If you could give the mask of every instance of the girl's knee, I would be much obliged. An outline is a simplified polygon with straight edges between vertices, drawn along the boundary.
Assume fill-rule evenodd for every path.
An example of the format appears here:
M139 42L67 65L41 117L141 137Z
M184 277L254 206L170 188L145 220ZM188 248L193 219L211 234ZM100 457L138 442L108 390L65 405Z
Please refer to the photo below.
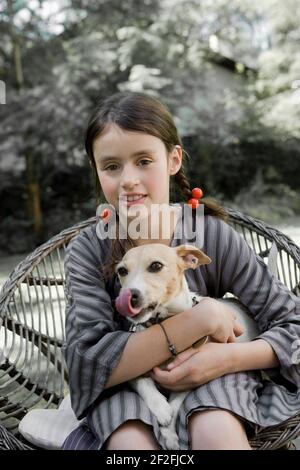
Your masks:
M191 428L198 427L196 428L203 427L209 425L213 427L217 426L221 423L225 425L229 425L234 422L239 421L230 411L219 409L212 409L210 410L202 410L194 412L189 419L189 424Z
M230 411L217 409L194 412L190 418L188 426L191 439L191 443L192 449L251 449L248 440L245 428L241 420L232 413Z
M117 428L110 436L106 442L104 448L107 450L150 450L159 449L159 447L152 431L151 427L139 420L131 420L127 421Z

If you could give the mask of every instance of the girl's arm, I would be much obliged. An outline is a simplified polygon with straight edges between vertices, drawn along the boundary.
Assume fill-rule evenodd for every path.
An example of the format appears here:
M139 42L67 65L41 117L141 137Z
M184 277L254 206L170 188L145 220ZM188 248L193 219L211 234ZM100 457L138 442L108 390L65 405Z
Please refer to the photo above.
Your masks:
M155 367L150 375L157 382L166 389L179 392L193 389L208 382L224 375L247 370L270 368L278 365L278 361L274 352L270 345L263 340L260 339L251 343L215 343L209 342L201 347L196 353L190 348L177 356L172 362L167 365L167 370L165 371Z
M104 388L109 388L120 383L130 380L144 374L150 370L155 366L164 362L172 357L168 347L167 341L162 329L159 325L154 325L144 330L132 334L125 346L119 362L112 372ZM207 334L207 329L202 323L195 321L201 317L192 308L174 316L168 319L163 322L169 338L176 347L177 351L180 352L186 349L202 337Z
M258 339L250 342L240 343L231 343L226 345L228 352L228 372L235 372L259 369L265 369L277 367L280 365L278 358L274 350L266 340Z
M271 369L280 365L278 358L272 347L265 340L258 339L251 342L239 343L214 343L210 342L202 346L196 354L192 347L178 355L175 359L168 364L166 372L157 367L152 370L151 377L159 384L166 389L173 391L179 392L193 389L210 381L227 374L258 369ZM222 309L225 304L221 304Z
M233 339L235 333L239 335L242 331L239 324L234 324L234 314L230 314L223 305L209 298L205 298L197 305L179 314L173 316L167 319L162 322L167 332L169 338L175 346L178 353L184 351L206 335L210 336L221 342ZM159 325L154 325L143 331L134 333L127 342L123 351L119 362L112 372L105 386L107 388L132 379L148 372L155 366L161 364L172 357L168 347L167 341L162 329Z
M215 278L218 289L216 296L221 297L227 292L233 293L249 310L257 321L260 332L259 336L250 343L229 345L232 352L236 370L245 370L275 367L277 358L282 376L297 386L300 387L300 362L299 358L300 334L300 299L289 290L283 283L273 276L264 262L249 246L242 236L226 223L213 217L208 217L209 232L214 234L210 241L217 249L207 255L212 258L213 262L205 267L208 273L208 278ZM214 236L218 243L213 240Z

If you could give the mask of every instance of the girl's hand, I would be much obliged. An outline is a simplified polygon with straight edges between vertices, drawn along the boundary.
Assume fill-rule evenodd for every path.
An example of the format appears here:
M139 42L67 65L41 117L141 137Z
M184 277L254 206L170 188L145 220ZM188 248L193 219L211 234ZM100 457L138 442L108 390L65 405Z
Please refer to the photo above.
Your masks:
M230 347L224 343L211 343L204 344L197 350L190 348L177 355L177 357L167 366L167 370L162 370L158 367L154 367L150 374L153 380L166 389L173 391L184 391L193 389L214 379L231 372L232 365L231 360Z
M236 336L240 336L244 331L243 326L236 321L236 317L232 309L224 303L219 302L215 299L207 298L192 308L200 311L195 311L195 314L200 316L201 322L204 322L209 336L214 340L222 343L235 342Z

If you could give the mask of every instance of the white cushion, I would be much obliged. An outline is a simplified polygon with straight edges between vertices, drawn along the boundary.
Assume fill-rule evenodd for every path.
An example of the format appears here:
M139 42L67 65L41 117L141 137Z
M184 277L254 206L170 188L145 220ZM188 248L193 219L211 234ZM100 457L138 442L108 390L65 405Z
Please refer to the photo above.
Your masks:
M73 414L75 414L74 413L71 407L71 399L70 394L67 394L62 401L59 407L58 408L59 410L66 409L71 410Z
M69 434L80 425L83 420L77 420L77 419L71 407L70 395L67 395L62 402L58 409L35 409L28 412L19 424L19 431L26 440L41 448L48 449L61 449L62 445Z

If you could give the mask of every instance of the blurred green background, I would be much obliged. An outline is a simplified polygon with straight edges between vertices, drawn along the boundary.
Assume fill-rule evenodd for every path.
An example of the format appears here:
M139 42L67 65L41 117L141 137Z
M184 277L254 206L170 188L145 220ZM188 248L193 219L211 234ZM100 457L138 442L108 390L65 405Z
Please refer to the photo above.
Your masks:
M84 131L91 111L98 99L123 90L143 91L161 99L172 112L186 151L192 156L188 166L191 185L202 187L206 195L214 197L221 202L276 225L289 221L299 227L300 213L300 4L299 0L152 0L76 0L46 1L0 0L0 77L2 88L0 111L0 253L4 256L28 252L61 230L96 213L93 183L83 144Z

